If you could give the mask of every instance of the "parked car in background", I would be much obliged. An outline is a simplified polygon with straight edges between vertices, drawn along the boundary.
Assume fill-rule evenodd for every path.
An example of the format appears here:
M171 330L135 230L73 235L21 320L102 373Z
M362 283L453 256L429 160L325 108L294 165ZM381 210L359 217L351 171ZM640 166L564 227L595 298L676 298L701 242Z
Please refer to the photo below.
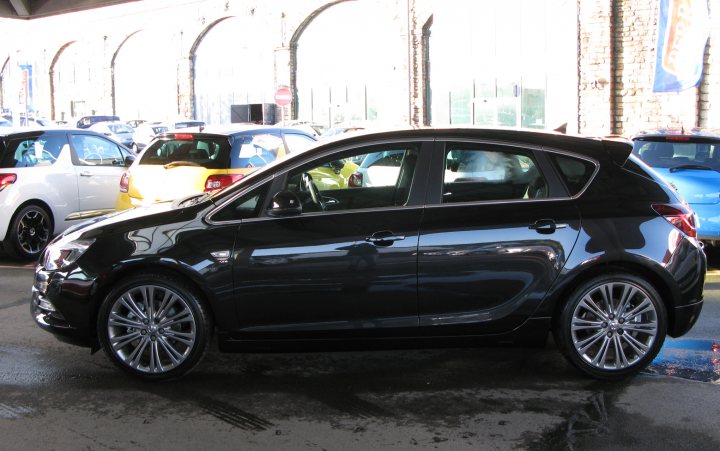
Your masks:
M136 154L138 150L138 146L135 141L134 135L135 131L132 127L122 122L114 121L112 122L109 121L105 122L99 122L90 126L89 129L99 132L107 136L128 148L130 148Z
M715 132L695 130L687 132L675 130L663 130L640 133L633 137L633 152L671 184L685 200L697 215L699 239L709 245L720 245L720 134Z
M112 121L120 121L120 118L118 116L98 115L94 115L92 116L85 116L78 120L76 126L81 129L88 128L92 125L99 122Z
M13 125L11 121L4 119L0 119L0 128L11 128Z
M257 169L285 156L291 152L303 150L315 143L315 138L299 130L252 125L219 127L203 132L172 130L162 134L141 152L138 158L122 177L116 208L121 210L182 197L190 194L216 190L231 184Z
M207 126L205 125L207 124L203 121L189 120L185 120L181 121L177 121L172 124L172 128L177 129L181 129L194 127L198 127L198 128Z
M150 122L146 121L136 126L134 130L134 139L137 146L138 150L142 150L148 143L158 135L167 131L170 129L167 125L161 122Z
M702 307L706 260L693 223L693 214L669 186L633 155L630 143L517 130L416 129L354 136L313 147L261 168L224 190L197 194L91 221L61 236L49 246L36 269L31 308L37 325L66 341L102 350L122 371L150 380L179 377L194 368L213 342L223 351L261 349L298 350L368 346L476 346L487 341L542 346L552 331L560 351L584 374L601 379L617 379L637 373L653 361L667 336L683 336L697 320ZM212 151L202 158L231 154L247 162L266 153L267 147L254 145L254 135L169 134L152 143L139 160L157 160L157 173L179 166L196 170L190 152ZM336 161L354 161L387 150L404 152L394 185L361 188L337 187L321 189L310 174ZM526 161L518 172L508 171L502 178L461 180L447 176L456 161L477 152L492 152ZM173 152L186 152L181 158L166 158Z
M340 125L336 125L327 129L322 132L322 138L327 138L332 137L346 133L365 130L365 127L361 126L350 125L344 126Z
M62 129L58 128L14 132L0 135L0 241L5 252L11 256L29 259L37 258L53 236L90 217L106 213L113 210L117 194L117 183L132 158L129 150L100 134L91 130Z
M144 123L147 122L146 120L138 119L134 120L125 121L127 122L125 123L133 128L137 128L139 125Z

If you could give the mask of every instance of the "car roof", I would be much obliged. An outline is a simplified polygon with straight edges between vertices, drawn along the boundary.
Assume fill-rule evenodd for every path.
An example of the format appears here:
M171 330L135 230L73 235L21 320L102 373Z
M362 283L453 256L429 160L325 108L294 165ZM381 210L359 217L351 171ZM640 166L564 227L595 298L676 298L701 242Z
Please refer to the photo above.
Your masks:
M183 129L171 129L161 135L185 134L204 135L231 136L253 134L270 133L274 132L293 133L301 134L312 137L312 135L296 128L288 127L278 127L265 125L251 124L228 124L224 125L214 125L205 127L200 131L187 131Z

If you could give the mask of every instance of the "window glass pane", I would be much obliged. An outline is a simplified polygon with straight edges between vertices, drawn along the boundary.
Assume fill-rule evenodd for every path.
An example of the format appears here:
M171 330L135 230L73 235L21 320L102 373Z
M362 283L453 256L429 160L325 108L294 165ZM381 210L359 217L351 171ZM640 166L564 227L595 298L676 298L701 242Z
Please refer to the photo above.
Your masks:
M499 147L458 145L449 147L446 153L443 192L443 203L488 201L514 199L547 198L547 185L531 154L505 150Z
M316 141L304 135L292 133L287 133L284 135L288 153L292 153L298 151L304 150L310 147L316 143Z
M232 160L231 165L232 168L245 168L262 167L277 159L280 153L284 153L284 145L282 139L278 136L267 134L260 134L258 135L248 136L241 140L237 140L233 147L231 155ZM238 146L238 142L242 143Z
M94 136L86 135L72 135L71 140L81 165L96 166L120 166L124 164L124 156L117 144L108 140Z
M234 200L224 207L218 212L213 215L211 219L218 222L223 221L229 221L253 218L258 217L268 191L271 182L267 182L255 188Z
M227 169L228 159L227 155L229 146L226 139L177 139L159 140L152 143L141 155L140 164L147 165L164 165L172 163L179 163L184 162L189 165L199 166L211 169Z
M555 162L571 196L573 196L580 192L586 186L595 170L595 165L589 161L562 155L553 154L551 159Z
M50 136L42 135L36 138L18 139L9 140L6 150L1 156L0 167L5 168L43 166L52 165L57 160L66 141L64 135L54 136Z
M414 174L418 151L417 147L403 145L390 147L384 146L358 149L324 157L294 170L288 174L286 189L296 194L301 202L304 212L332 211L367 208L376 208L406 205Z

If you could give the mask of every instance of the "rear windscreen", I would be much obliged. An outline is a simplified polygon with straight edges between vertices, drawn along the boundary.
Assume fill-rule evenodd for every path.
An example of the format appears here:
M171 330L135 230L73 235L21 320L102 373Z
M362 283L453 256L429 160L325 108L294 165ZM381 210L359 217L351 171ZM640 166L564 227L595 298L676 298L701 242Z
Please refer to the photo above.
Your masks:
M651 167L660 168L671 168L681 166L694 165L705 166L711 169L720 170L720 143L681 141L650 141L636 140L634 143L633 153Z
M156 141L144 151L140 158L140 165L164 165L172 163L182 163L204 167L210 169L227 169L229 164L229 152L230 146L226 138L217 137L211 138L197 138L191 139L165 139Z
M54 164L58 158L63 147L67 142L65 135L57 135L53 136L43 135L34 137L14 138L6 140L4 145L0 148L0 168L11 168L41 166L48 166Z

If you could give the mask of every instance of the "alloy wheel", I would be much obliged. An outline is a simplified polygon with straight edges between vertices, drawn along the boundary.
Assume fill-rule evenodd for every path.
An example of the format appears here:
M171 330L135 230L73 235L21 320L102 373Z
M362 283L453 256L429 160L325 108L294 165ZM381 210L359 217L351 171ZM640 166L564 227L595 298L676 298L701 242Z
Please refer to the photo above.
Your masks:
M623 281L603 283L592 288L584 294L573 311L571 325L571 337L575 350L582 359L593 367L603 370L619 370L629 368L641 360L652 350L658 334L658 312L647 291L635 284Z
M40 253L48 242L50 237L50 220L44 212L36 208L32 208L24 212L17 222L17 242L21 250L28 255L35 255Z
M111 307L107 323L108 336L111 350L120 361L129 368L142 373L151 374L163 374L176 368L188 359L196 343L198 331L197 319L188 300L169 288L157 285L141 285L131 288L120 295Z

